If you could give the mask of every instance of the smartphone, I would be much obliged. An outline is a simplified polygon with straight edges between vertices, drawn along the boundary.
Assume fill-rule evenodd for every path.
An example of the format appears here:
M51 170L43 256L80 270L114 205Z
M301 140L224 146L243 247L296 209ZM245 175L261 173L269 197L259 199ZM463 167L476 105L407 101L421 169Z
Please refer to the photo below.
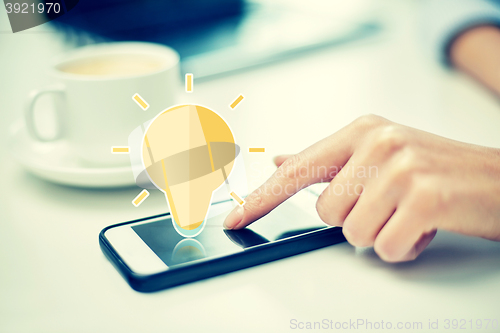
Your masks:
M326 226L319 218L315 210L316 195L306 191L301 191L264 217L242 230L224 230L223 225L224 218L236 204L232 201L217 202L211 206L204 231L196 237L190 238L183 237L176 232L169 213L109 226L101 231L99 237L100 246L103 252L134 290L142 292L151 292L219 275L280 259L345 241L340 227Z

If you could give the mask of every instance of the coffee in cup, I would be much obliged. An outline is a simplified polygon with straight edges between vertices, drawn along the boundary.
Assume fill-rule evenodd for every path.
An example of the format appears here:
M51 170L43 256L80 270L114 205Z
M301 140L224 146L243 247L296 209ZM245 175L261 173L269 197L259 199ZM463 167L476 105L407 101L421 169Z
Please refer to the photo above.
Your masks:
M180 86L179 57L175 51L165 46L148 43L125 42L121 43L100 44L79 49L65 56L54 64L51 70L52 85L32 92L29 96L25 111L25 118L28 131L34 139L41 141L66 140L84 165L93 166L123 166L129 164L128 156L111 154L111 146L126 146L129 134L138 126L151 119L161 111L175 104L177 91ZM57 114L59 119L60 129L57 138L46 138L40 135L35 123L34 112L37 99L44 94L52 94L59 100ZM150 106L147 110L139 107L132 97L138 93Z

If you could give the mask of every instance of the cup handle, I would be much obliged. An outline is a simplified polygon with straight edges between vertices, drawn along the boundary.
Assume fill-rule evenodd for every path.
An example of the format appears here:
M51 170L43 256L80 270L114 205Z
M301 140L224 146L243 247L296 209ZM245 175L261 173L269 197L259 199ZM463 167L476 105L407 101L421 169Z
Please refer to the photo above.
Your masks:
M56 85L45 88L34 90L29 94L27 102L25 106L25 121L27 128L29 134L35 139L44 142L52 141L60 137L60 132L53 138L45 138L39 134L36 128L34 118L34 108L37 101L39 97L43 95L48 93L61 94L65 94L65 88L61 85Z

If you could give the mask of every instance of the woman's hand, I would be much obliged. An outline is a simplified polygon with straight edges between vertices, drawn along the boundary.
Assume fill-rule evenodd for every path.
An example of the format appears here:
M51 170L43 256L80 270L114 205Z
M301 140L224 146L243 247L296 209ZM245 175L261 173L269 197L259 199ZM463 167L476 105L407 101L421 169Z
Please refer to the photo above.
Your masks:
M264 184L247 197L244 207L238 207L228 215L224 224L227 229L240 229L266 214L299 190L317 182L331 182L317 201L316 208L322 220L329 225L342 226L345 237L354 246L373 246L377 254L385 261L394 262L413 260L419 255L432 239L438 229L500 241L500 150L458 142L394 123L377 116L370 115L359 118L336 133L320 141L298 154L291 156L278 156L275 161L279 168Z

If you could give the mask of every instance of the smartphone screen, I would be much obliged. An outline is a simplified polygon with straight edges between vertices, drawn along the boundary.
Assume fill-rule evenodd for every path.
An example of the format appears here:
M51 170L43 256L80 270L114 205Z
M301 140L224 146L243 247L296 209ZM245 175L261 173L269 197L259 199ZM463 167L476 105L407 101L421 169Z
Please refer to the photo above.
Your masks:
M223 229L223 222L228 213L235 207L234 202L230 201L215 204L211 207L205 228L201 234L192 238L185 238L177 233L169 216L162 217L109 229L105 234L111 244L123 258L130 268L141 273L154 273L183 265L187 265L195 261L233 254L254 247L271 242L295 236L327 227L319 218L314 209L314 204L317 197L310 193L303 193L295 196L293 200L288 200L270 213L245 229L233 231Z

